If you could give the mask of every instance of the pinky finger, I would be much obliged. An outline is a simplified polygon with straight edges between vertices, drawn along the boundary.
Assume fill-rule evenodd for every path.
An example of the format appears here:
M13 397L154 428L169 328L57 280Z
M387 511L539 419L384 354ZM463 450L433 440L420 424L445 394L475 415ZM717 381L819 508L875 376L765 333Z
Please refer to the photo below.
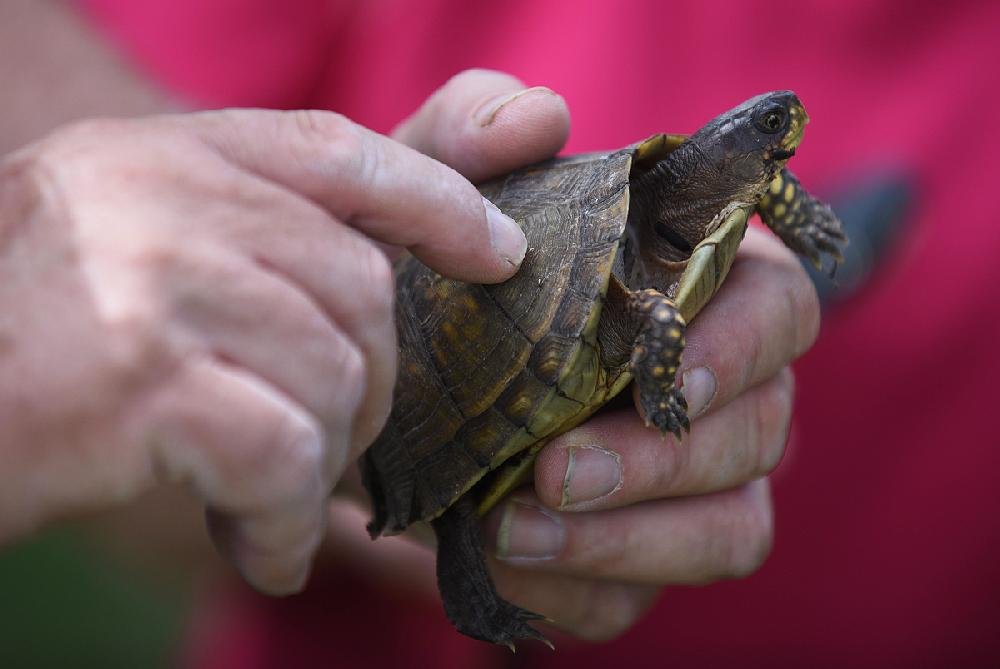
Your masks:
M600 580L563 574L537 572L507 565L491 559L491 570L499 592L512 603L548 617L555 627L578 638L591 641L604 641L612 639L627 631L654 603L662 589L657 586Z
M209 528L218 547L236 566L250 584L268 594L285 594L301 589L326 525L325 504L333 482L343 469L348 446L340 434L328 449L321 428L308 412L262 380L245 370L208 358L189 364L154 401L154 459L161 478L188 483L209 508Z

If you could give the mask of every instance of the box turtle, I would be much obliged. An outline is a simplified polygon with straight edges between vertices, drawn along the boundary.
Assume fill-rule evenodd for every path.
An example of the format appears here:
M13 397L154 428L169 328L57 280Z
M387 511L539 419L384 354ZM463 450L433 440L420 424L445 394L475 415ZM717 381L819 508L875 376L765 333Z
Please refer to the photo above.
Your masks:
M762 94L719 116L689 137L662 133L619 151L559 158L515 172L480 186L482 194L522 225L530 247L516 276L499 285L475 285L443 278L409 256L398 264L396 308L400 361L391 417L362 462L364 481L373 503L372 537L401 532L414 521L430 521L438 538L437 575L446 614L462 634L512 647L515 640L545 638L527 622L542 617L513 605L498 596L486 566L478 518L514 487L527 480L536 453L548 441L582 422L635 379L645 423L679 438L689 427L685 400L676 382L686 325L712 297L725 278L754 211L791 248L819 265L824 252L839 263L846 239L832 210L808 194L784 166L800 143L808 116L792 91Z

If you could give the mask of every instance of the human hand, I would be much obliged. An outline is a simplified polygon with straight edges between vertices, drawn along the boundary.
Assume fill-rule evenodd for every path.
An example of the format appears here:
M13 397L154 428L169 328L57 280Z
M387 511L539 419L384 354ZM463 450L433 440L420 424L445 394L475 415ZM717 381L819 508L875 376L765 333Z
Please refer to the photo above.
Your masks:
M494 575L500 592L519 605L549 616L562 628L587 639L609 639L627 630L667 585L704 583L749 575L761 565L771 549L773 521L767 476L783 456L791 415L794 385L789 363L809 347L818 333L819 311L814 289L794 256L770 234L751 227L724 286L689 327L681 368L693 426L681 442L645 427L632 407L604 412L544 447L535 465L534 492L519 491L487 518L487 535L495 548Z
M511 221L485 205L475 188L450 168L332 113L243 110L125 120L94 120L71 125L0 161L0 498L0 543L59 517L127 502L159 482L185 482L208 509L212 537L253 585L270 593L300 589L326 524L326 498L342 471L375 438L389 410L396 363L392 272L386 253L403 246L442 273L474 281L500 281L511 274L524 255L525 238Z
M490 562L499 592L513 603L551 617L561 627L583 638L602 639L617 635L632 625L665 585L702 583L747 575L761 564L771 547L772 513L767 477L783 456L792 408L793 378L788 364L810 346L818 332L819 312L814 289L794 256L769 233L751 227L722 290L688 328L682 370L693 426L681 443L645 427L633 407L604 412L549 444L537 457L534 492L519 491L487 517L486 537L498 557ZM527 163L517 154L545 143L555 153L562 144L569 120L548 89L526 89L511 77L482 71L459 74L400 129L396 136L478 181ZM476 110L507 100L488 126L476 121ZM397 543L386 560L414 563L414 558ZM572 455L572 478L565 476Z

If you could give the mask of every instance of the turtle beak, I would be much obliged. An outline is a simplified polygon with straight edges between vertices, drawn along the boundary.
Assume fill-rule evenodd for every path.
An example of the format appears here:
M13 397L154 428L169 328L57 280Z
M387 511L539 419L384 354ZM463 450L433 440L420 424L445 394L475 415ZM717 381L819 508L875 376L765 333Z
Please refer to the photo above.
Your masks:
M809 122L809 118L803 106L796 98L791 104L789 108L789 127L781 144L781 148L790 152L789 157L794 154L795 150L801 142L804 132L805 125Z

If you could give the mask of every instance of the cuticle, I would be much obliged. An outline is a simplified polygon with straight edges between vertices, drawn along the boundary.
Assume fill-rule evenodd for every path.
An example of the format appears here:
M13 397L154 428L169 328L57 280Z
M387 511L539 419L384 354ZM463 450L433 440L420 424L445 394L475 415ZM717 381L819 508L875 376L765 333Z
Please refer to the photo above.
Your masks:
M568 462L562 485L562 492L559 506L560 510L582 509L594 503L609 497L622 489L624 482L624 470L621 457L619 453L595 444L580 444L566 447ZM616 484L610 491L593 499L576 502L570 501L569 488L575 463L575 456L573 452L577 449L587 449L599 451L612 457L618 466L618 480Z

